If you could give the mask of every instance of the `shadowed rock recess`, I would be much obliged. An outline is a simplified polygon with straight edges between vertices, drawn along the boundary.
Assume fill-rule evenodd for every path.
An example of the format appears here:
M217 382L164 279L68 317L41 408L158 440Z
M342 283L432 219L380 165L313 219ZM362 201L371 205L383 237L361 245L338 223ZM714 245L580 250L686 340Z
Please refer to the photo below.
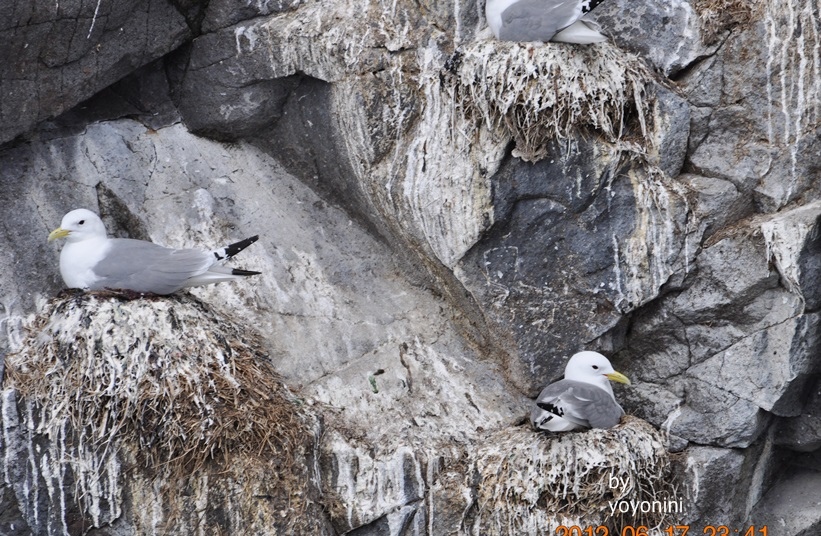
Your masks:
M485 24L483 0L33 1L0 5L0 192L3 251L0 261L0 371L2 390L0 535L286 534L371 536L554 535L558 525L648 527L654 536L670 525L740 529L768 525L772 536L820 535L821 511L812 499L821 478L821 195L821 13L815 0L606 0L592 12L610 41L595 46L495 42ZM147 239L172 247L207 247L259 233L261 239L244 253L242 267L263 275L166 297L126 300L110 293L60 295L59 250L44 240L66 212L80 206L98 211L113 236ZM534 433L523 424L530 398L562 373L567 357L582 349L601 351L634 382L614 393L629 415L616 428L553 436Z

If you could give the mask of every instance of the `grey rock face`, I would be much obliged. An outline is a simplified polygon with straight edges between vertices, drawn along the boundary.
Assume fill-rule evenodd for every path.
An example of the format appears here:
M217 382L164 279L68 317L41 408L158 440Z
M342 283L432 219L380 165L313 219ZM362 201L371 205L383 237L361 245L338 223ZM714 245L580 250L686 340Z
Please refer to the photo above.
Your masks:
M792 418L782 420L779 424L775 438L775 443L794 451L805 452L817 452L821 447L821 386L816 382L809 390L810 394L800 414Z
M689 506L687 513L683 518L685 523L711 524L731 526L742 526L749 521L749 515L756 504L760 502L764 490L768 489L783 471L783 466L773 457L772 440L768 437L745 449L720 449L708 447L689 447L678 460L681 465L681 471L689 475L686 492ZM704 482L722 481L724 486L703 485ZM763 520L757 518L752 523L756 525L763 525Z
M638 53L667 76L674 75L703 56L712 54L716 47L707 46L703 41L701 20L690 0L673 0L662 3L642 2L638 3L627 0L616 0L603 3L593 11L595 18L604 29L605 33L623 48ZM653 39L647 39L648 28L653 28Z
M730 524L734 522L735 496L733 489L741 482L741 471L744 461L744 455L737 450L706 447L691 447L687 451L683 470L690 475L688 481L692 483L708 481L722 481L724 486L695 487L690 491L691 495L688 497L689 511L694 512L703 520L710 519L715 520L706 523L725 524ZM691 520L685 518L685 522Z
M687 174L681 174L676 179L684 184L694 197L694 201L696 218L703 228L704 239L710 238L715 231L739 220L748 213L749 209L744 198L732 182L716 178Z
M797 156L817 153L817 126L806 118L816 115L810 104L817 98L818 88L806 78L808 65L800 60L809 42L800 31L794 32L793 28L802 28L817 16L812 9L803 9L804 2L797 2L795 19L784 18L781 11L785 6L769 3L745 25L745 31L730 36L720 52L701 68L694 69L684 77L684 89L702 110L703 119L698 138L693 140L688 162L689 168L700 174L732 181L740 191L753 194L752 199L761 212L775 212L809 192L812 199L818 196L817 185L807 179L815 173L806 167L808 160Z
M788 245L797 235L800 244L813 243L816 208L810 205L765 221L757 220L734 230L730 236L715 235L706 243L693 268L698 277L688 288L663 299L653 308L635 317L625 358L643 364L634 374L644 379L657 378L679 387L683 406L664 423L672 433L695 442L731 446L747 446L759 436L769 419L761 410L784 416L795 416L801 411L803 394L809 380L817 369L817 314L807 314L799 286L794 293L784 288L787 281L799 281L800 275L788 275L801 264L806 245L794 249ZM781 247L787 247L785 261L775 264L782 270L773 270L770 259L780 256Z
M770 529L797 536L811 536L821 530L821 507L817 499L816 492L821 482L821 472L801 472L788 476L768 493L766 498L758 504L751 514L749 520L757 525L767 525Z
M688 230L686 198L660 176L652 177L610 151L606 144L583 143L563 149L556 143L549 158L533 164L509 159L494 178L494 227L479 241L459 266L459 277L497 325L499 332L508 334L510 344L528 367L533 394L561 370L566 356L582 349L583 342L596 340L615 328L624 315L653 299L675 270L683 270L691 251L685 251ZM644 222L667 221L663 231Z
M301 4L303 0L266 0L254 2L247 2L239 3L228 0L219 0L207 2L202 22L202 31L208 33L235 24L239 22L296 8Z
M750 2L611 0L596 8L597 19L614 42L591 47L498 43L487 38L482 2L281 1L237 3L217 1L202 5L178 1L179 10L153 2L142 18L124 15L144 8L102 4L89 42L83 29L65 30L53 7L11 7L2 64L23 76L0 75L6 140L23 133L27 141L0 148L0 196L6 255L0 256L0 353L18 347L24 319L61 288L54 249L43 241L65 211L78 206L100 209L112 234L147 238L175 246L211 244L257 231L263 236L247 266L267 274L255 282L195 290L197 297L263 335L270 359L310 406L325 416L317 475L334 532L342 534L455 534L495 532L475 510L485 479L476 472L476 448L509 435L528 406L525 398L559 375L568 355L581 348L603 350L635 384L615 391L626 410L656 426L675 455L688 515L673 521L697 525L767 521L791 536L814 534L820 517L809 504L801 517L788 510L789 486L810 486L819 465L818 412L821 183L817 179L818 139L817 6L808 0ZM25 534L36 514L47 521L47 505L29 510L10 489L21 466L10 463L0 493L0 522ZM65 38L23 48L43 20ZM95 5L59 5L90 25ZM32 126L102 89L106 90L48 125ZM112 531L128 532L134 513L125 508ZM153 30L133 40L132 19Z
M0 67L0 144L32 129L40 121L57 116L145 64L173 50L192 36L185 19L170 2L163 0L140 2L124 0L113 2L7 2L0 10L0 55L3 59Z
M657 155L652 155L651 161L656 165L669 177L677 177L682 170L686 156L686 151L690 134L691 110L687 101L671 91L658 87L656 95L657 100L654 115L657 143Z
M388 251L337 209L329 206L252 145L230 148L191 135L178 125L152 132L130 120L92 125L82 134L9 149L6 172L19 173L16 186L23 192L36 190L35 163L59 153L65 174L83 181L66 181L57 175L47 175L51 190L64 193L43 202L42 213L51 215L8 244L23 255L30 245L42 244L52 278L49 286L31 278L31 274L10 268L16 294L5 295L11 307L5 322L6 347L18 345L25 300L39 301L60 288L56 251L43 242L49 228L55 226L65 210L78 206L119 208L119 212L103 213L111 234L131 234L178 246L216 241L253 230L264 236L246 255L246 266L268 274L245 288L232 285L196 289L196 295L264 334L277 368L319 406L340 408L329 417L348 430L370 423L365 440L343 436L333 445L327 476L331 490L340 487L331 474L351 474L357 487L347 499L354 527L376 521L385 513L386 504L403 508L411 481L393 480L394 459L375 457L369 452L373 443L401 452L400 467L406 462L421 468L425 445L470 440L483 430L510 424L526 411L525 401L507 385L495 364L479 359L450 322L444 302L406 283ZM380 469L396 488L394 499L378 494L368 481ZM140 199L140 214L152 213L137 226L121 210ZM24 212L38 197L21 195L9 200L11 210ZM237 199L254 200L251 206L237 206ZM417 332L420 321L428 326ZM414 489L426 489L420 481Z
M384 232L384 225L381 231L374 228L375 223L369 216L369 201L362 184L357 181L353 167L345 158L345 138L334 126L333 110L334 92L331 84L309 77L302 77L289 96L278 121L269 125L253 138L253 142L266 151L280 155L279 160L287 170L325 197L344 200L344 205L350 208L349 212L360 222L369 227L378 235ZM383 132L389 140L397 132Z
M0 488L2 492L2 496L0 496L0 504L3 508L0 517L0 533L27 536L32 534L17 506L17 502L9 485L3 484Z

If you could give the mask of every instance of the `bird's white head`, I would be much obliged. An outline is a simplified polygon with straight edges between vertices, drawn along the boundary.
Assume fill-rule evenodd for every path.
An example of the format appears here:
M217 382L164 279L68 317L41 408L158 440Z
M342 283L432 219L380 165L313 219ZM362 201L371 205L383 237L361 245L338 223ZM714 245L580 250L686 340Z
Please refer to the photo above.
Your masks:
M600 353L589 351L585 351L574 354L566 364L564 379L578 381L596 385L607 391L612 393L612 389L608 380L630 385L630 380L624 375L614 370L608 359Z
M102 221L96 213L86 209L76 209L66 214L63 218L59 227L51 232L48 237L48 241L52 241L56 239L65 238L69 242L75 242L85 240L91 238L106 238L106 231Z

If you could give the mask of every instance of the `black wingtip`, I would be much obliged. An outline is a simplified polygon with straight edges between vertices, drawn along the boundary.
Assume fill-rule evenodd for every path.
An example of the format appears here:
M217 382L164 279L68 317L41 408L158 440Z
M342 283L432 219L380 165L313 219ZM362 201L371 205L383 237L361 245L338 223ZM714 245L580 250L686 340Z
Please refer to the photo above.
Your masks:
M246 276L259 275L262 273L260 272L252 271L240 269L232 269L231 275Z
M255 242L259 239L259 235L255 235L235 243L229 245L224 248L226 258L232 257L240 252Z
M551 403L547 403L537 402L536 404L539 408L555 415L560 416L560 417L564 415L564 410Z

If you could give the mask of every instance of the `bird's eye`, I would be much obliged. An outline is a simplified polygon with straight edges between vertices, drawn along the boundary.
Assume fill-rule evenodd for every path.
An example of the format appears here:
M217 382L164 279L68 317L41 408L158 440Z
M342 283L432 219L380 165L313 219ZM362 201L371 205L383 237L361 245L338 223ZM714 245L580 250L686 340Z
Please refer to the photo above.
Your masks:
M79 225L83 225L85 222L85 220L81 220L77 223L79 223Z
M592 367L594 370L598 370L599 368L598 366L594 365Z

